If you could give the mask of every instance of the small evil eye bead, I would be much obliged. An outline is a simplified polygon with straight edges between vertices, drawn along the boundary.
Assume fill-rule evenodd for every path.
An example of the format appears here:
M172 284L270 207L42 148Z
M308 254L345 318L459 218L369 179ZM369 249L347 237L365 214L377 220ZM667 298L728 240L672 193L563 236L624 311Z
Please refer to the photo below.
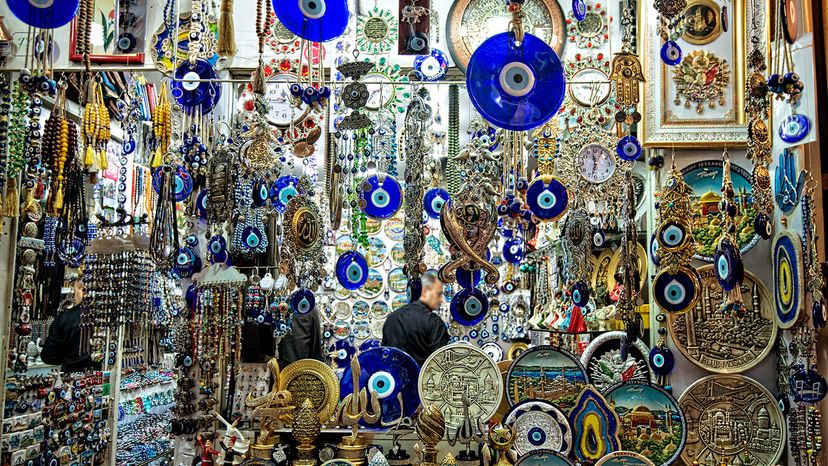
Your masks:
M671 66L676 66L681 62L683 55L682 51L679 45L674 41L666 41L662 46L660 51L660 55L662 60L666 65Z

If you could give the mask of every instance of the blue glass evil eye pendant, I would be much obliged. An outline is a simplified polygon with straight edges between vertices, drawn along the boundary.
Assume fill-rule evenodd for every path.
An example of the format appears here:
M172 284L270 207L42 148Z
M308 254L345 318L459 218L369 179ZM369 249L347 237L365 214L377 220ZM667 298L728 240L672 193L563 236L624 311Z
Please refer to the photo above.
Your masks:
M674 41L670 40L665 42L662 46L660 51L660 55L661 59L666 65L671 66L676 66L681 62L683 55L682 51L679 45Z
M423 199L424 209L428 216L434 219L439 219L442 208L450 198L449 194L444 188L432 188L425 192Z
M627 135L620 139L616 147L616 153L621 160L628 161L636 161L642 152L642 148L637 138L631 135Z
M76 16L80 2L79 0L8 0L7 3L10 10L20 21L32 27L44 29L51 29L58 28L67 24Z
M810 133L810 121L806 116L799 114L792 114L784 119L780 125L778 131L780 137L785 143L794 144L800 142Z
M399 183L393 176L383 173L369 176L359 185L359 197L358 204L361 210L368 216L375 219L386 219L391 217L398 212L402 205L403 195L402 189Z
M584 307L588 304L590 296L590 292L589 287L586 282L582 281L578 281L573 284L571 291L571 297L572 301L576 306L580 307Z
M473 326L485 319L489 305L488 299L483 292L475 288L464 288L453 297L450 305L450 309L453 319L463 326Z
M444 78L448 70L448 59L443 51L432 47L430 55L419 55L414 59L413 66L415 72L420 79L424 81L435 82Z
M299 314L306 314L312 311L315 306L315 298L312 292L307 289L298 289L291 294L289 300L289 305L292 311Z
M303 39L314 42L325 42L333 39L343 34L348 24L349 18L348 4L347 0L272 0L273 8L279 20L289 31Z
M542 125L559 111L565 95L566 85L563 67L557 54L546 42L531 34L525 34L523 41L517 46L513 33L505 32L490 37L475 50L469 62L466 74L467 89L472 104L485 119L497 126L508 130L523 131Z
M257 227L251 226L246 226L242 231L242 246L247 249L253 250L259 247L262 241L262 232Z
M571 3L573 15L578 22L582 21L585 19L587 11L586 4L584 0L572 0L572 3Z
M502 253L505 260L512 264L519 264L523 260L525 251L523 239L517 238L510 238L504 242Z
M194 185L191 176L183 166L177 165L174 169L174 174L175 178L174 183L174 198L176 202L181 202L188 198L192 194ZM162 170L166 168L162 166L156 169L153 173L152 180L152 185L155 192L160 195Z
M658 242L658 246L666 251L678 251L685 247L689 238L686 225L680 221L667 220L663 223L656 232L656 238Z
M347 251L338 258L336 265L336 273L338 281L345 289L354 290L361 288L367 280L369 272L369 267L367 261L363 255L356 251Z
M208 259L211 264L222 263L229 263L230 255L228 254L226 241L224 237L220 235L213 235L207 242Z
M203 113L209 113L215 106L221 94L221 87L212 80L217 80L217 74L215 69L209 61L198 58L192 63L188 60L183 61L175 71L175 79L171 81L171 94L180 105L189 110L198 109Z
M541 175L532 180L526 192L526 204L534 216L543 221L554 221L559 219L566 212L568 205L568 191L561 181L557 178L551 175Z
M251 188L252 207L258 208L265 206L269 198L269 194L270 192L266 180L260 179L254 182Z
M724 291L730 291L743 282L744 276L744 266L742 261L740 252L732 242L724 237L718 244L715 251L713 264L717 280Z
M283 213L289 201L298 195L298 187L299 181L298 177L286 175L279 178L270 186L270 198L274 208L281 213Z
M675 273L670 273L668 269L661 271L655 278L653 283L654 291L654 298L658 306L664 311L675 314L686 312L694 307L700 295L701 287L701 281L697 271L689 267L679 267Z
M665 345L663 346L656 346L651 349L649 356L650 367L655 374L659 376L665 376L671 373L675 364L675 359L670 349Z

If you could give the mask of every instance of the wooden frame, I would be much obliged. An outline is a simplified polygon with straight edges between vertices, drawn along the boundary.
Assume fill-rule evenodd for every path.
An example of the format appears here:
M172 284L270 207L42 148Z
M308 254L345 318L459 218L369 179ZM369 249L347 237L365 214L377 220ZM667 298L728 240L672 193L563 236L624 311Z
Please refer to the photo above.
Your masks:
M89 57L90 62L97 63L145 64L145 52L128 54L114 53L108 53L93 49ZM103 27L111 27L113 36L110 40L116 43L118 30L117 23L117 11L116 4L118 0L97 0L95 6L96 12L95 16L100 17L105 9L111 9L111 13L107 17L112 16L111 21ZM76 50L79 31L77 25L77 17L70 24L69 60L75 62L81 62L84 56ZM138 38L138 44L137 48L143 50L146 46L146 42L143 37L147 34L145 25L140 28L143 32L142 37ZM97 22L97 17L92 19Z

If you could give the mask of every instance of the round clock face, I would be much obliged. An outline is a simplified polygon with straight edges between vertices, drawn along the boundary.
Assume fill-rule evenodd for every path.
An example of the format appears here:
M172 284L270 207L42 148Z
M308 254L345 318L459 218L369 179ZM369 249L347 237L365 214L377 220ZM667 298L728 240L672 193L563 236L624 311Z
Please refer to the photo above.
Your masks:
M605 72L596 68L584 68L573 75L570 81L569 90L570 96L573 101L580 106L590 108L604 103L611 97L611 86L609 78Z
M577 160L580 174L583 178L592 183L603 183L610 179L614 173L616 168L616 162L610 150L598 144L590 144L582 148L578 155Z
M303 110L295 108L291 103L291 99L290 88L291 82L296 82L296 77L292 74L280 74L272 77L268 80L265 97L270 107L268 115L268 122L272 125L280 127L288 127L292 122L295 126L306 117L309 111L309 107L305 105Z
M360 80L367 86L369 94L369 98L365 106L368 110L376 110L389 106L395 97L395 84L389 82L389 78L383 74L379 73L369 73Z
M455 0L449 13L447 37L449 37L449 50L455 63L464 71L472 54L483 41L497 33L506 32L511 18L502 0ZM564 12L556 0L526 0L522 10L526 13L523 25L525 32L533 34L546 42L562 57L567 32Z

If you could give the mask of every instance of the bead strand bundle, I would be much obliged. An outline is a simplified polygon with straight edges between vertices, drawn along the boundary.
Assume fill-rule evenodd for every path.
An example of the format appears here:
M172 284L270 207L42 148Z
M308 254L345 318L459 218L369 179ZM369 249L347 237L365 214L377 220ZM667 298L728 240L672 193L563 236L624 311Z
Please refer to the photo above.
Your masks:
M87 101L83 116L83 134L86 147L84 161L84 166L87 171L94 172L101 170L106 170L108 164L106 146L111 137L110 130L110 116L103 98L101 83L94 79L89 85Z
M171 118L171 106L168 96L168 86L164 82L160 87L159 99L157 104L152 110L153 138L153 147L154 149L151 160L151 167L156 168L161 165L164 156L169 149L172 125Z

